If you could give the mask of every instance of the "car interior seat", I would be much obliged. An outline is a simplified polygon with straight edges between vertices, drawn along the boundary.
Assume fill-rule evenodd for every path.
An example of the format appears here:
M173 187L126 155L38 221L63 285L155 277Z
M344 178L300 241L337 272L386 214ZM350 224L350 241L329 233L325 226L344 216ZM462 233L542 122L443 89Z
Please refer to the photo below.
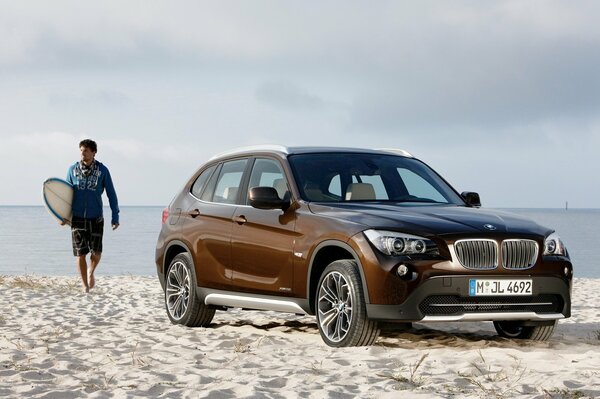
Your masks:
M350 183L347 188L345 198L346 201L355 200L375 200L376 198L374 189L372 185L367 183Z

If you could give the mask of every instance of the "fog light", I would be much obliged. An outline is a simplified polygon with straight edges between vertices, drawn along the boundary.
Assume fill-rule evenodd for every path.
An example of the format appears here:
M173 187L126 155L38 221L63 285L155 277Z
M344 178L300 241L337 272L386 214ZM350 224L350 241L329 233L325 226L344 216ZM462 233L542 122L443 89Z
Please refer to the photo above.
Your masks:
M399 277L403 277L407 275L409 271L408 267L405 265L403 264L399 266L398 265L397 274Z

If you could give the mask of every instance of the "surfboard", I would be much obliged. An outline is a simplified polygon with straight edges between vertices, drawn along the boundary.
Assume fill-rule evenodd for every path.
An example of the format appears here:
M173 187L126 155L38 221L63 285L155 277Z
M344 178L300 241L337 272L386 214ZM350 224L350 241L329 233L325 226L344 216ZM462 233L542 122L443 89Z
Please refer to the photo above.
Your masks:
M49 213L60 221L64 219L70 222L72 217L72 204L74 192L72 185L66 181L58 178L48 178L43 184L43 198L45 206Z

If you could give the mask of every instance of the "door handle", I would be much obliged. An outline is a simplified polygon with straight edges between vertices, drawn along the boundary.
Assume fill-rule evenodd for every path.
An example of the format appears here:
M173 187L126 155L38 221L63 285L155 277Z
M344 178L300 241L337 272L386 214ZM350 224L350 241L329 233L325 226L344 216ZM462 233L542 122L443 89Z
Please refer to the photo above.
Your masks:
M195 209L191 211L187 214L193 218L195 218L200 215L200 211L197 209Z
M242 215L238 216L234 216L233 218L233 221L240 225L242 225L247 222L247 219Z

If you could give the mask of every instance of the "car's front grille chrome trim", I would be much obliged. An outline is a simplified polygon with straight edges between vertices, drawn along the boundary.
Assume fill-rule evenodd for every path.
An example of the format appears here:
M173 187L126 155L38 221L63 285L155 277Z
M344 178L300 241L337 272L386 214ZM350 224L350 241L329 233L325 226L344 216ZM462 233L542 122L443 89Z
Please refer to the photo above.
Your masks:
M462 266L468 269L475 270L489 270L496 269L500 263L504 269L513 270L525 270L533 267L537 260L539 252L539 246L536 241L527 239L508 239L501 241L501 249L499 254L498 241L490 239L466 239L456 241L453 246L456 257Z
M468 239L455 242L454 247L458 260L467 269L488 270L497 268L498 264L498 245L495 240L487 239Z
M520 239L510 239L502 241L502 264L505 269L520 270L528 269L534 266L539 252L537 242L532 240Z

